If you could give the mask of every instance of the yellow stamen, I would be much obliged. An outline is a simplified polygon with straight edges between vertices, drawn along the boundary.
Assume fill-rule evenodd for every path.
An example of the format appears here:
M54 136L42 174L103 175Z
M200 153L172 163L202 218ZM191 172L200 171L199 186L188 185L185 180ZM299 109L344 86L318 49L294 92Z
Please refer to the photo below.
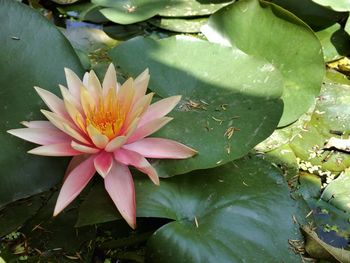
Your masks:
M120 105L115 89L110 89L108 93L104 98L100 98L98 105L93 108L95 109L90 109L86 111L86 125L92 125L96 129L102 134L108 137L110 140L116 137L120 131L123 125L125 118L125 114L121 111Z

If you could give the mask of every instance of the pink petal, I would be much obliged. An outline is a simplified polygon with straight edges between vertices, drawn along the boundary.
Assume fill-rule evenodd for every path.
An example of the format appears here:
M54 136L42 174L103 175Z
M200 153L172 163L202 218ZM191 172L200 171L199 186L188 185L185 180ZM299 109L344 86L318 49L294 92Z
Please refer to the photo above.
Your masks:
M54 217L58 214L75 199L88 183L96 172L93 162L95 156L91 156L91 157L81 163L69 174L64 182L59 194L54 211Z
M147 88L149 81L150 77L148 68L138 76L134 81L135 92L134 99L134 103L138 101L140 99L146 94Z
M109 89L113 88L115 89L117 88L117 84L116 71L114 65L111 63L108 68L106 73L102 84L103 88L103 96L106 96L108 93Z
M29 128L37 128L52 129L56 130L57 129L52 123L48 121L25 121L21 122L21 124Z
M71 147L76 150L83 153L92 154L98 153L101 150L93 147L91 147L87 146L76 142L74 141L71 142Z
M84 161L90 157L92 155L88 154L83 154L81 155L73 156L70 161L65 172L64 179L62 180L65 180L70 173L79 165Z
M61 99L54 94L46 90L42 89L38 87L34 87L36 91L48 107L51 111L56 113L61 116L66 117L68 116L63 102L62 99Z
M109 152L113 152L119 148L125 143L127 139L126 136L119 136L115 138L108 143L105 148L105 151Z
M110 171L112 167L113 161L113 154L102 151L102 152L97 155L94 160L94 165L97 172L104 178L106 177L106 176Z
M145 157L152 158L180 159L185 159L193 156L198 152L193 149L175 141L167 139L161 138L145 138L140 140L133 143L124 145L123 148L134 151L140 154Z
M128 139L128 143L131 143L143 138L144 138L152 134L160 129L173 119L174 118L168 117L161 117L163 118L156 119L149 122L140 127L138 127L135 133Z
M71 141L71 137L61 131L57 129L34 128L21 128L23 129L18 129L8 130L7 132L15 136L25 140L31 142L42 145L53 144L61 143L65 142L69 142Z
M122 163L126 165L131 165L135 167L142 172L146 174L147 174L154 184L159 185L159 178L156 171L146 159L141 155L135 152L123 149L119 149L114 153L114 157L117 161Z
M134 183L131 174L127 166L119 163L114 162L112 168L105 178L104 180L105 184L105 188L122 216L124 218L131 228L136 229L136 205Z
M83 84L79 77L71 70L67 68L64 68L65 72L67 84L69 91L73 96L75 98L79 100L80 98L80 89L83 85Z
M33 149L27 152L29 153L37 155L48 156L72 156L82 154L80 153L82 152L74 150L71 146L71 143L63 143L47 145L41 146Z
M161 100L156 102L149 106L149 107L145 113L141 116L141 120L140 121L139 126L141 126L148 122L162 117L169 113L173 108L177 105L181 98L181 96L173 96Z

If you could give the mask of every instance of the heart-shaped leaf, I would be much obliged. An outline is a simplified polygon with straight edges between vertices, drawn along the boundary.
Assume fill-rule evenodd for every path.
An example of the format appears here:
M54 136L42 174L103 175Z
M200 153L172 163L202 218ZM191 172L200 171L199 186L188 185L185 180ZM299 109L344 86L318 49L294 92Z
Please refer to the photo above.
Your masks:
M203 27L202 31L209 40L209 41L228 45L235 46L249 54L265 58L280 70L284 78L284 90L282 98L284 102L284 111L279 126L284 126L294 121L304 113L312 104L319 92L324 74L324 64L320 42L311 29L303 22L292 14L276 5L270 3L253 0L242 0L222 9L210 17L208 24Z
M78 58L70 44L60 32L49 21L34 10L15 1L0 0L0 22L1 26L0 35L1 42L0 57L0 83L1 87L0 96L1 111L0 138L1 151L0 156L0 207L9 202L47 190L58 182L63 175L63 167L64 159L31 156L26 152L32 145L9 135L6 130L20 127L20 122L26 120L44 119L39 112L43 104L33 88L34 84L41 87L54 92L58 91L58 83L65 84L63 67L68 67L78 73L82 73L82 68Z
M113 61L129 74L135 76L148 67L151 75L149 88L162 97L167 97L173 95L182 95L182 99L177 108L171 114L175 119L154 136L174 139L194 148L199 152L196 157L183 160L158 160L153 163L161 176L165 177L183 173L193 170L214 167L243 156L259 142L265 139L275 128L279 120L282 108L280 99L282 84L281 76L275 68L265 60L249 56L238 50L200 40L196 38L172 37L167 39L157 40L142 38L136 38L123 43L110 52Z
M288 239L301 239L297 224L293 223L293 215L303 214L296 210L295 203L289 196L289 190L279 171L268 163L258 158L254 157L238 160L234 162L214 169L198 171L188 174L162 180L159 187L155 186L143 176L135 178L135 182L137 197L137 213L139 217L159 217L175 220L158 229L148 241L147 261L152 262L240 262L244 260L248 262L269 262L272 258L277 262L298 262L298 256L289 248ZM90 211L94 211L102 216L111 212L107 207L103 207L101 202L96 203L93 198L86 197L85 203L90 205ZM86 210L79 217L90 218L90 212ZM108 196L104 193L108 205Z

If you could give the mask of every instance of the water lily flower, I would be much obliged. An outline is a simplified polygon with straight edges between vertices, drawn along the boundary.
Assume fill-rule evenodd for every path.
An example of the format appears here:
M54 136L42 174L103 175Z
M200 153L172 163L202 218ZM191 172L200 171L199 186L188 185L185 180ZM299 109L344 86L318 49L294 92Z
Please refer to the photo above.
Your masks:
M130 165L149 176L154 184L159 185L159 179L156 171L151 165L146 158L186 159L195 155L196 151L178 142L163 138L147 137L167 124L172 118L166 116L177 104L182 96L174 96L163 99L151 104L154 93L146 94L148 84L150 76L147 69L134 80L130 77L122 86L117 82L115 69L112 63L106 73L102 86L93 70L85 74L82 81L71 69L65 69L68 89L60 85L63 100L52 93L38 87L34 88L51 111L40 110L49 121L31 121L21 123L27 128L8 130L9 133L25 140L42 145L29 151L32 154L47 156L73 156L67 170L63 185L60 191L54 211L54 217L58 214L74 200L88 183L96 172L103 177L106 190L122 216L132 228L136 228L136 208L134 182L128 167Z

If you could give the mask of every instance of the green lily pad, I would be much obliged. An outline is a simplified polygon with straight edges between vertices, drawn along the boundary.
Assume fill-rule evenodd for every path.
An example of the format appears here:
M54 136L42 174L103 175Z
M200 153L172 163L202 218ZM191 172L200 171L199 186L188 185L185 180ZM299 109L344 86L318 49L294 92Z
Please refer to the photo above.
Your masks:
M324 191L321 198L326 201L327 201L332 204L336 207L340 209L349 213L350 213L350 197L349 193L350 185L350 170L347 170L343 173L336 179L330 183L328 185Z
M335 24L327 28L317 32L316 33L321 42L325 61L332 61L340 58L349 54L350 54L350 37L341 27L337 22Z
M342 12L350 11L350 1L348 0L335 0L337 1L331 0L311 0L315 3L320 5L331 9L335 11Z
M1 170L0 175L0 207L8 203L46 190L58 183L63 176L66 160L62 158L54 158L34 156L25 153L34 146L6 133L7 130L21 127L20 122L26 120L45 119L39 112L43 105L40 98L34 90L33 86L36 85L56 93L59 91L58 84L65 84L64 72L63 67L69 67L78 74L82 75L82 67L72 47L63 35L59 32L55 26L37 12L29 7L14 1L0 0L0 22L1 26L0 35L2 42L0 52L0 69L1 73L0 78L1 91L0 101L1 107L0 142L1 146L0 163Z
M96 23L102 23L110 21L104 17L99 11L101 7L92 3L88 2L84 2L82 3L77 3L72 5L62 6L61 6L57 8L60 13L67 16L75 18L81 21L90 21Z
M272 0L270 1L282 7L291 12L297 16L305 22L315 30L323 29L331 26L338 21L342 19L347 17L347 13L343 13L337 12L315 3L311 0L300 0L296 1L284 0ZM337 0L332 2L337 2Z
M200 28L207 22L207 18L181 19L183 18L166 18L162 17L164 18L155 18L150 20L149 22L154 25L160 28L167 30L176 32L189 33L196 33L200 32Z
M202 31L209 40L209 41L237 47L247 53L255 56L262 57L269 61L280 70L284 78L284 90L282 98L284 102L284 111L279 126L284 126L289 124L301 116L311 106L319 92L325 71L324 70L324 62L320 42L310 28L302 21L287 11L274 4L252 0L244 0L235 3L219 11L210 17L208 24L203 27Z
M155 186L144 176L135 178L138 217L153 217L166 218L174 220L157 230L148 241L147 260L151 262L240 262L244 260L248 262L269 262L272 258L279 262L299 262L299 257L289 248L288 239L301 239L297 224L293 222L293 215L305 217L296 207L296 203L289 197L289 189L279 171L267 162L255 157L237 160L232 163L210 170L203 170L162 180L159 187ZM84 202L90 205L90 211L98 211L102 217L107 208L89 196ZM89 218L91 213L86 210L78 216ZM110 201L105 193L106 203Z
M100 6L107 7L100 10L104 16L115 23L124 24L130 24L146 20L156 15L171 17L186 17L201 16L211 14L228 4L234 2L229 0L224 0L217 3L212 3L204 1L188 0L180 0L176 1L168 0L125 0L121 1L107 0L92 0L93 3Z
M135 76L142 72L145 68L149 68L151 77L149 88L161 97L167 97L173 95L182 95L182 99L177 108L169 114L175 119L153 136L174 139L196 149L199 153L195 157L184 160L153 160L153 164L158 170L160 176L166 177L194 170L214 167L243 156L259 142L263 140L272 133L278 123L282 108L280 97L282 86L281 76L273 66L264 60L249 56L238 50L214 44L191 37L172 37L167 39L157 40L142 38L136 38L123 43L111 50L110 55L115 63L131 76Z

